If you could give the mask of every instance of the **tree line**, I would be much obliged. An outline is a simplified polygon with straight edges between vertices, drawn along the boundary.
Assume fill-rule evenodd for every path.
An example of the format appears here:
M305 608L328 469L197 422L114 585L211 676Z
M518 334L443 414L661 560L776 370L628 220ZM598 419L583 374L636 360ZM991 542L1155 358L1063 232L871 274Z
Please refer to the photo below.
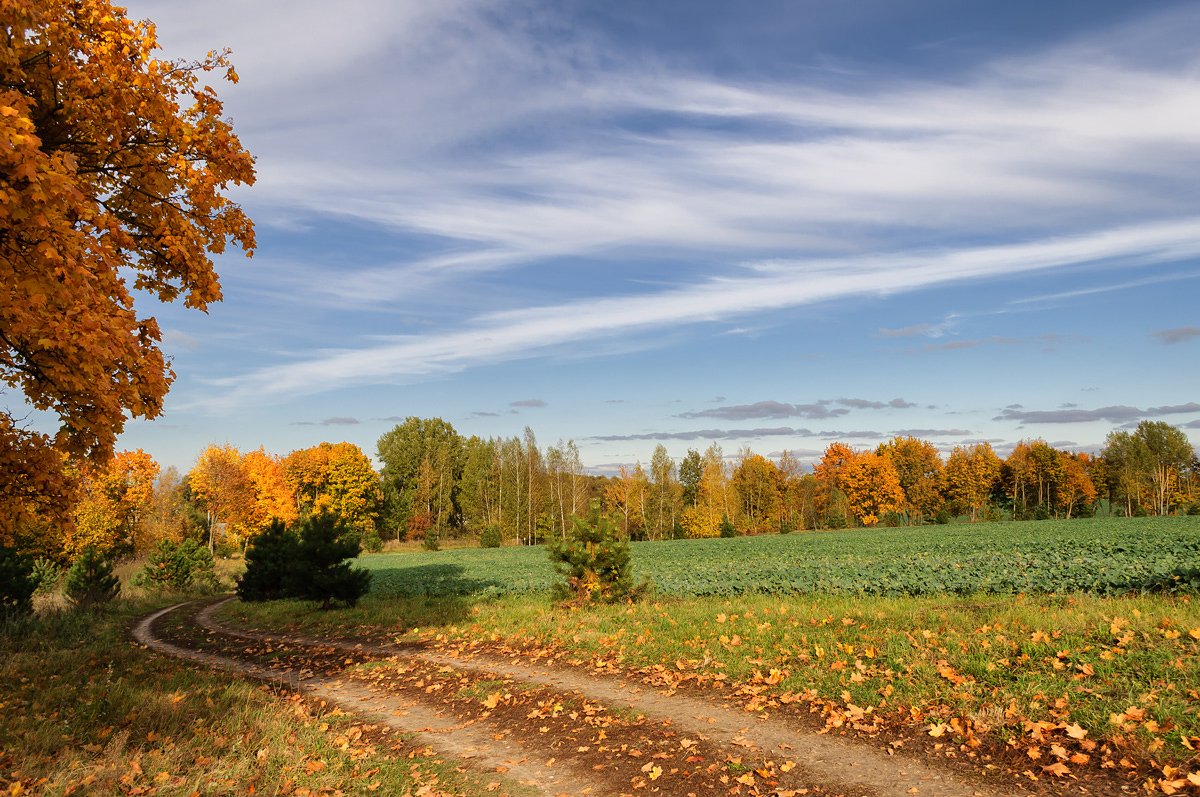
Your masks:
M582 515L595 497L628 539L690 538L877 525L915 525L962 517L971 520L1069 518L1096 514L1161 515L1184 510L1200 511L1200 465L1185 433L1164 423L1145 421L1132 431L1113 431L1099 455L1058 450L1041 440L1021 440L1003 460L987 442L955 447L944 460L934 443L912 437L897 437L872 449L857 450L839 442L832 443L810 471L788 450L771 460L745 447L729 458L717 443L674 460L660 443L646 465L621 466L614 477L587 476L573 441L540 448L531 429L513 438L462 437L445 420L410 418L379 439L378 452L384 496L380 526L400 538L452 537L499 529L501 539L526 543L567 535L572 516Z
M771 460L745 447L729 458L717 443L674 460L660 443L646 465L621 466L613 477L587 474L574 441L542 447L529 427L520 437L464 437L443 419L410 417L377 440L378 472L364 452L352 443L325 443L281 455L214 444L204 449L186 475L161 468L142 450L119 452L102 467L80 459L64 469L75 489L68 517L25 511L5 524L0 542L52 560L68 562L89 546L107 555L136 555L150 550L161 540L195 539L228 554L279 520L285 522L328 513L356 532L368 551L388 540L419 540L434 548L445 540L477 537L501 543L531 544L567 537L575 517L585 515L596 501L626 539L694 538L881 525L914 525L949 521L1088 517L1098 512L1129 516L1200 512L1200 462L1183 432L1162 422L1143 422L1134 430L1112 432L1099 455L1058 450L1042 440L1022 440L1002 459L987 442L955 447L945 459L933 442L900 436L869 450L832 442L810 470L790 451Z

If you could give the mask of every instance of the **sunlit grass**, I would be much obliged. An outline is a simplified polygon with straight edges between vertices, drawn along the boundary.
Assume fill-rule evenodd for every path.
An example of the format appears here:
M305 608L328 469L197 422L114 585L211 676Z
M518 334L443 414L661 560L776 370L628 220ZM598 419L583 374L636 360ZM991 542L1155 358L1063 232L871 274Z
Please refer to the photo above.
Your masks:
M427 783L441 784L431 794L456 793L454 768L416 751L395 734L363 733L362 723L338 712L327 713L285 693L200 666L148 652L129 640L127 629L137 617L155 608L151 602L122 602L97 612L49 610L40 618L0 627L0 790L15 794L34 791L48 795L142 793L154 789L163 794L246 794L251 789L270 792L289 784L295 794L342 791L347 794L378 792L398 795Z
M589 664L605 661L653 672L704 674L704 688L719 684L758 684L764 696L812 693L830 703L882 712L915 709L930 723L953 717L970 718L1003 738L1022 734L1024 720L1079 724L1093 740L1114 739L1147 752L1167 750L1181 757L1187 750L1182 738L1200 736L1200 605L1186 598L1145 597L863 598L840 596L702 598L580 609L563 608L538 595L487 600L439 608L435 599L401 600L368 599L352 615L304 611L302 606L233 605L226 614L247 625L302 626L309 632L366 633L416 642L466 645L477 639L525 650L562 649L566 658Z

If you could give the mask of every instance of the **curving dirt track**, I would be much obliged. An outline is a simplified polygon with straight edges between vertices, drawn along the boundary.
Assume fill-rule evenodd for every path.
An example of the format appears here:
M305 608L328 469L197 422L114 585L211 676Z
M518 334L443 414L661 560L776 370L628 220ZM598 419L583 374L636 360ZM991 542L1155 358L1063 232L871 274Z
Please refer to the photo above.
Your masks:
M848 797L1000 797L1013 791L964 780L961 776L882 749L822 733L789 717L749 713L725 695L684 694L652 688L626 674L599 673L535 658L500 657L494 653L448 654L389 643L384 645L237 630L223 626L213 618L217 604L192 602L169 607L142 618L133 631L136 640L154 650L288 686L379 724L413 735L446 757L460 759L514 795L656 795L679 797L725 794L766 795L842 795Z

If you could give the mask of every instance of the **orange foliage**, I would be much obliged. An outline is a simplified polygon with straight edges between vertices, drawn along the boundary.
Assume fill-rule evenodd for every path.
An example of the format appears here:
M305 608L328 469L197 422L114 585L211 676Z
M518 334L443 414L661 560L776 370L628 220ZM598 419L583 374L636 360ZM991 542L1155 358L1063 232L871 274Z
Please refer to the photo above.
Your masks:
M989 443L985 442L967 447L958 446L954 448L944 470L948 495L969 511L972 522L978 519L978 510L987 505L992 489L1000 475L1000 462Z
M0 380L21 391L30 406L57 414L61 429L52 437L17 431L7 413L0 413L0 506L8 532L24 513L21 502L55 506L65 516L63 457L45 452L52 446L65 456L106 463L127 417L157 417L173 376L159 347L160 331L154 319L137 315L129 285L167 302L182 296L186 305L201 310L222 296L209 255L222 252L231 240L249 253L255 245L252 224L222 193L230 183L253 183L253 161L234 135L213 90L198 77L216 69L237 80L224 56L214 53L192 65L155 60L156 41L152 25L128 21L123 10L101 0L4 0L0 8L5 33L0 47L0 223Z
M908 436L903 438L899 437L879 446L876 453L888 458L895 468L904 496L904 511L924 516L932 515L942 503L942 477L943 463L936 447L927 441Z
M78 466L79 496L73 510L74 527L68 529L62 539L62 553L68 558L74 558L84 547L92 546L103 554L141 550L149 546L144 521L153 510L155 480L160 468L149 455L139 449L132 452L119 452L104 467L84 463Z
M210 524L209 545L211 551L218 535L218 527L222 527L227 534L232 533L242 523L250 510L252 498L246 476L241 466L242 457L236 448L229 444L222 445L210 444L201 454L188 476L192 493L208 511Z
M747 447L742 453L741 460L732 475L731 480L741 504L741 511L738 517L739 530L745 533L757 533L778 529L782 510L782 476L775 464L760 455L752 454Z
M834 442L829 445L823 454L822 458L814 467L814 474L827 490L841 489L840 479L842 470L846 464L853 460L856 455L852 448L839 442Z
M281 457L267 454L261 446L258 450L249 452L242 458L241 465L248 493L245 511L236 527L236 532L241 539L246 539L267 529L275 518L289 523L298 516L292 493L284 479L283 461Z
M900 510L905 498L896 470L890 459L870 452L860 452L844 463L840 471L840 488L846 495L849 508L865 527L875 525L883 514Z

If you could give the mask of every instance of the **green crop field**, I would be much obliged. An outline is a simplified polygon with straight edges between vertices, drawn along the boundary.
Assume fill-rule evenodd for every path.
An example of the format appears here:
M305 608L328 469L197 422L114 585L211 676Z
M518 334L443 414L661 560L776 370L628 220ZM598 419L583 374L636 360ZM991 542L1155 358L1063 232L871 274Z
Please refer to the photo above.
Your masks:
M1108 595L1143 592L1194 592L1200 589L1200 516L998 523L867 529L744 538L633 543L632 554L637 579L651 578L660 594L682 596L815 593L880 595L997 594L1087 592ZM373 555L360 558L360 564L374 572L373 593L382 596L502 595L545 591L557 577L542 546Z

